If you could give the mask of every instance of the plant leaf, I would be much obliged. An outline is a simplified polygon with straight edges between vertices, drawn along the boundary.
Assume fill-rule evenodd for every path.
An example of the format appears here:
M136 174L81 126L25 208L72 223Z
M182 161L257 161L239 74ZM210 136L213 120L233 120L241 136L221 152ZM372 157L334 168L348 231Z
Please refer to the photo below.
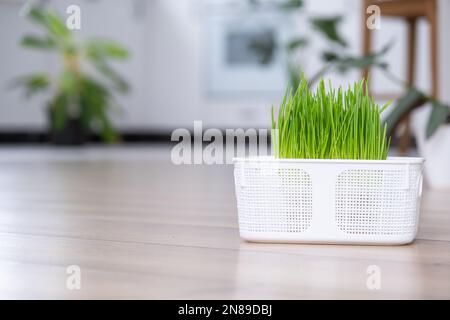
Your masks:
M301 79L301 76L302 74L300 70L301 68L298 66L293 64L289 64L288 66L288 70L289 84L290 88L294 90L299 87Z
M53 36L57 39L61 39L70 37L71 33L69 29L65 25L64 21L55 11L47 10L43 8L34 6L30 10L28 14L29 18L34 22L42 26Z
M61 17L54 11L48 11L47 14L47 28L51 34L52 34L58 38L60 37L65 38L69 37L71 34L70 30L66 27L65 23L62 17Z
M129 86L126 80L125 80L113 69L107 64L100 60L93 63L96 68L101 74L107 78L114 84L115 88L121 92L126 92L129 90Z
M82 81L82 89L80 93L80 97L81 119L83 124L86 128L90 128L93 121L96 117L96 113L99 106L104 107L106 103L108 94L106 88L98 84L91 79L83 78Z
M129 57L129 52L122 46L114 41L108 40L95 39L88 42L85 47L86 55L90 58L96 60L103 58L111 58L121 60L123 60Z
M101 132L103 140L109 143L113 143L118 141L118 136L116 132L113 128L111 123L104 109L102 109L99 114L99 118L101 125L102 129Z
M340 45L347 48L347 43L342 36L338 33L338 25L342 20L342 16L336 16L329 18L315 18L311 19L311 23L314 28L318 31L322 33L327 39Z
M52 49L56 47L56 43L55 42L52 38L48 37L40 37L32 35L27 35L22 38L20 42L22 46L29 48L38 49Z
M334 62L338 60L339 60L339 58L338 54L335 53L330 51L326 51L322 53L322 60L326 62Z
M426 97L419 91L413 88L410 88L405 95L400 98L389 114L385 120L385 123L387 123L387 129L388 135L392 135L392 133L402 119L408 115L412 110L420 106L426 102Z
M450 114L450 110L449 106L444 105L436 101L435 100L432 104L432 110L428 119L428 121L426 129L426 137L427 139L431 137L439 127L441 125L445 123L449 114Z
M68 107L69 101L68 97L64 94L60 92L49 105L53 128L58 131L63 129L66 123L68 116Z
M352 68L361 69L363 69L372 66L376 66L380 65L380 67L384 66L380 64L377 61L376 57L372 55L366 55L368 56L358 57L347 57L336 60L337 65L338 69L342 72L344 72Z
M98 124L100 127L101 134L104 141L109 142L113 142L117 141L117 135L107 115L107 110L109 109L111 102L111 98L107 89L103 85L91 78L83 78L83 89L81 95L81 112L82 120L85 125L90 127L94 124Z
M303 0L287 0L279 5L280 8L284 10L291 10L298 9L302 7L304 3Z
M28 12L28 17L34 22L43 26L47 25L46 24L46 14L45 10L40 7L34 6L32 6Z
M293 51L301 47L303 47L307 45L308 44L308 40L305 38L297 38L293 39L287 43L287 50L292 52Z
M66 69L59 75L58 82L59 86L59 90L65 94L69 97L73 97L77 95L79 91L79 80L77 74L71 71Z
M367 54L367 55L359 57L349 56L340 56L333 52L329 51L325 51L322 56L322 59L326 62L331 62L335 64L339 71L345 72L353 68L360 69L364 69L369 67L376 66L383 69L387 68L387 64L383 61L379 61L386 53L391 47L391 43L386 44L380 51Z
M36 93L44 90L49 87L51 83L51 79L49 75L44 73L38 73L34 74L20 77L14 80L13 86L25 86L25 93L27 97L30 97Z
M107 64L106 59L111 58L122 60L127 58L129 54L127 50L119 44L109 40L92 40L87 43L85 47L86 56L87 56L99 73L111 80L115 86L117 90L124 92L128 91L129 87L127 82L113 69Z

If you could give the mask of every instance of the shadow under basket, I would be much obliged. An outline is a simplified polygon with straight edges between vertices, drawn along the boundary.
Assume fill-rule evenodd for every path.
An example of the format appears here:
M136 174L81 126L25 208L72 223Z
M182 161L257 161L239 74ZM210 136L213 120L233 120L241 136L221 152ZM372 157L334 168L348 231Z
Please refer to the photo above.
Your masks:
M423 158L389 158L385 160L334 160L312 159L276 159L272 157L234 158L234 171L240 234L246 241L348 244L397 245L411 243L417 234L422 188Z

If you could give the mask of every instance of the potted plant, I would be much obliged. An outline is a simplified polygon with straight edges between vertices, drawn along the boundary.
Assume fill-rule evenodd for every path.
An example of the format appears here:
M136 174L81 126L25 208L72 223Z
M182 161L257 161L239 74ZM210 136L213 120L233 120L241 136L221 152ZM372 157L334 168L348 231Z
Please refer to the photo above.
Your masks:
M418 152L420 155L427 159L425 166L425 180L428 186L435 189L446 189L450 188L450 120L449 107L442 104L436 105L431 104L417 109L412 113L411 124L417 146ZM430 125L435 127L434 132L430 133Z
M399 99L395 107L386 118L388 125L388 132L394 132L403 119L411 115L412 121L412 128L416 141L419 154L428 160L425 164L425 175L427 184L432 188L450 188L450 167L448 164L450 160L450 107L444 103L428 95L413 87L405 86L408 89L405 95Z
M41 35L26 35L21 40L21 44L26 48L56 52L61 59L62 64L58 74L54 76L48 73L36 73L20 77L14 82L24 88L27 97L46 90L52 93L47 107L50 126L50 136L53 143L74 145L84 143L91 130L99 130L103 139L108 142L117 141L117 135L108 116L108 112L114 104L113 91L125 92L129 89L126 82L110 65L108 60L125 60L128 56L128 52L120 45L109 40L101 39L93 39L81 42L76 39L71 31L66 27L62 18L54 11L38 7L32 7L27 14L28 18L43 29L45 33Z
M310 88L303 76L296 91L288 90L282 101L277 116L272 110L272 120L274 152L273 157L235 158L235 181L241 238L251 241L373 244L404 244L413 241L417 230L422 178L423 158L388 158L389 140L386 136L386 125L381 122L380 115L386 106L380 108L368 94L364 81L346 89L333 90L331 83L327 89L322 79L314 92Z

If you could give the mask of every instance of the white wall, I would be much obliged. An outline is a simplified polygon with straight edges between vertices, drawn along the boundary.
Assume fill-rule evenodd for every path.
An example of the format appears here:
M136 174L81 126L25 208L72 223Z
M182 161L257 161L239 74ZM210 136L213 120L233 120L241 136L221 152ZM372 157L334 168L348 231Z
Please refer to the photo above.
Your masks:
M80 38L87 34L109 37L120 41L130 48L133 59L118 67L131 83L133 90L129 95L120 99L124 114L114 114L115 121L120 128L169 129L177 127L192 127L192 122L197 119L202 120L209 126L221 127L256 126L269 126L269 110L271 105L278 102L277 98L257 97L219 99L208 96L204 88L204 58L203 2L199 0L134 0L130 1L110 0L89 1L83 0L52 0L53 4L63 13L68 4L79 4L82 10L82 29L79 33ZM55 60L51 57L21 49L17 44L19 37L27 30L34 30L17 14L22 1L12 2L0 1L0 37L2 44L0 82L0 130L18 128L42 128L46 121L42 107L44 97L30 101L23 100L17 91L12 91L4 86L13 77L34 70L46 69L55 70ZM306 9L307 15L330 15L344 13L346 18L342 31L349 40L352 52L359 53L361 46L361 0L340 0L336 1L318 0L308 0ZM404 77L405 63L399 63L405 55L405 27L401 22L383 19L381 30L375 32L374 47L378 48L393 38L397 43L388 56L393 73ZM419 28L418 63L418 84L425 89L429 88L427 24L423 22ZM450 64L445 58L450 52L448 35L441 31L441 94L450 102L449 84ZM302 55L307 72L312 73L321 66L316 52L325 42L316 36L312 49ZM399 91L390 83L374 72L374 90L384 92ZM447 21L444 17L444 12L450 12L450 4L444 0L440 2L441 30L449 30ZM333 75L335 83L342 84L357 80L360 73L354 72L343 76ZM304 27L306 17L299 17L299 28Z
M43 97L39 97L36 101L27 101L21 97L18 91L11 89L12 79L20 75L33 71L39 71L50 67L49 57L43 54L24 51L19 48L19 35L24 33L30 26L19 17L18 10L20 6L20 2L0 2L0 39L1 43L0 64L0 129L5 130L17 127L30 126L41 127L45 120L43 109Z

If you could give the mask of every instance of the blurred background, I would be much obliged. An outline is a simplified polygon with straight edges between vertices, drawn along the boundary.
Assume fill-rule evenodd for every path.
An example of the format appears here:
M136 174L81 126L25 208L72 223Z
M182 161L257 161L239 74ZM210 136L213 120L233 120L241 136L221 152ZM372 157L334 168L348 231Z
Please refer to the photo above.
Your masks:
M435 149L450 150L448 124L448 105L450 101L450 46L446 32L450 28L446 15L450 13L449 1L417 0L366 1L360 0L132 0L100 0L42 1L0 0L0 34L2 42L0 66L0 142L4 145L87 145L91 143L110 142L129 144L139 142L170 141L171 132L178 127L192 130L194 120L203 120L203 127L226 128L268 128L270 124L270 107L278 104L287 85L294 85L302 71L313 85L320 76L331 79L334 85L346 85L370 74L370 90L380 104L392 100L391 118L386 114L396 147L404 154L417 152L418 136L423 135L419 154L429 150L425 144L438 144ZM70 28L66 31L58 29L61 23Z

